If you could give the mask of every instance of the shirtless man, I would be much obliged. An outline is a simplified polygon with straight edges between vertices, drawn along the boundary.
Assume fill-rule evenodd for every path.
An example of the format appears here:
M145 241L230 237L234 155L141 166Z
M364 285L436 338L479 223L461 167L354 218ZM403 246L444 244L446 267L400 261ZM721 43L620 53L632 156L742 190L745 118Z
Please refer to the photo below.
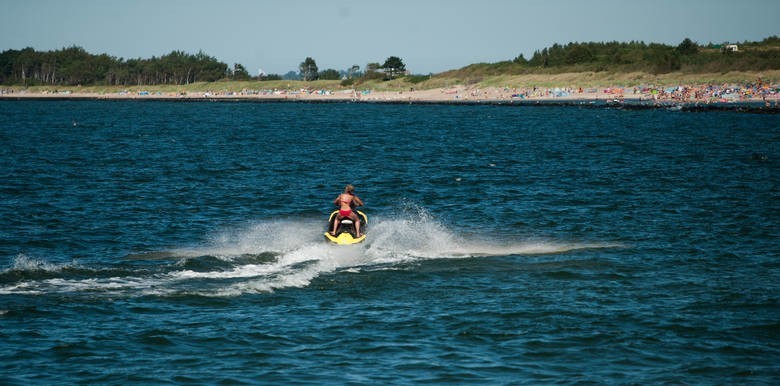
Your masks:
M348 184L345 188L343 193L336 197L334 204L340 208L331 233L334 236L340 220L346 217L350 218L355 224L356 237L361 237L360 228L360 217L352 210L352 206L362 206L363 204L362 200L354 194L354 187Z

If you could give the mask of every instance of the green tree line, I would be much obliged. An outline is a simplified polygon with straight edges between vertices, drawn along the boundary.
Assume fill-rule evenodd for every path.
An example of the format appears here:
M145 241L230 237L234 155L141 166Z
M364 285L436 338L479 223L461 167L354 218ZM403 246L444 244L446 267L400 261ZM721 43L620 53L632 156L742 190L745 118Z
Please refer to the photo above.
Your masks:
M341 72L334 69L319 70L315 60L308 56L299 66L298 78L305 81L320 80L337 80L342 79L342 74L344 78L343 86L354 84L356 78L363 81L367 80L376 79L390 80L403 75L407 69L402 59L396 56L391 56L385 61L384 66L374 62L367 64L365 73L360 71L360 66L356 65L351 66L348 70Z
M248 78L249 76L243 66L236 64L233 69L229 69L228 65L202 52L192 55L177 50L165 55L148 59L119 59L106 54L96 55L88 53L81 47L75 46L54 51L35 51L32 47L19 50L6 50L0 54L0 84L46 85L120 85L187 84L195 82L208 82L228 78Z
M449 75L490 75L577 72L590 71L666 73L678 71L690 73L713 73L733 71L756 71L780 69L780 38L773 36L758 42L744 42L739 44L736 52L726 49L726 44L714 44L700 45L686 38L678 46L653 43L633 42L575 42L564 45L558 44L536 51L530 59L526 59L522 54L511 61L475 64L449 73Z

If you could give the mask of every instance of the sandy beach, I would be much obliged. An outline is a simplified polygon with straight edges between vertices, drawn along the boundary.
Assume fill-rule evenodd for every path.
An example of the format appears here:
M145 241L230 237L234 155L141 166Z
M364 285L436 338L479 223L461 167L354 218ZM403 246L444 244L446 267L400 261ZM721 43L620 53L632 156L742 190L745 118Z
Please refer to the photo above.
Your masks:
M126 100L234 100L323 102L430 103L471 103L548 102L572 103L592 101L636 103L640 102L659 105L713 103L762 103L767 107L777 107L780 96L777 85L713 85L682 86L659 88L644 87L554 88L472 87L460 86L419 90L411 88L405 91L382 91L351 89L245 89L238 92L221 90L169 92L147 91L142 89L113 92L88 92L70 89L61 91L4 90L0 90L0 99L67 99Z

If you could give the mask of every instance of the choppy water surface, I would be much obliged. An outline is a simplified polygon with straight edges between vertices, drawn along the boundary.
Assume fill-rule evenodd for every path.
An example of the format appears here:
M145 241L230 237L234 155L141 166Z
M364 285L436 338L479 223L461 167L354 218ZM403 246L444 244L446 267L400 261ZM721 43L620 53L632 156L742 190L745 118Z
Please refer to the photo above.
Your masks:
M780 381L780 176L780 120L772 115L536 107L328 104L112 102L91 101L26 102L4 101L0 109L0 384L104 383L292 383L373 384L706 383L773 384ZM371 221L367 243L341 248L326 244L322 236L332 200L347 182L355 185Z

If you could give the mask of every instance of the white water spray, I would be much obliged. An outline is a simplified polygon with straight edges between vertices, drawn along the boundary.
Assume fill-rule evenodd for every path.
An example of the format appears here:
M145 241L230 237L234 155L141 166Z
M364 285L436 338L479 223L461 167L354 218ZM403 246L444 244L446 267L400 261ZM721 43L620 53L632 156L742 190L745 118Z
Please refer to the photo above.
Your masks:
M156 295L162 296L185 293L209 296L236 296L246 293L267 292L282 288L307 286L318 276L343 270L353 270L368 266L392 269L394 264L415 260L520 255L554 254L583 249L620 247L616 244L586 244L520 240L470 240L460 236L436 220L421 208L411 208L403 216L371 219L367 241L354 246L338 246L327 243L323 238L324 227L321 221L292 220L259 221L246 226L218 231L199 247L182 248L149 254L158 261L162 255L172 262L162 272L154 273L139 269L123 276L71 279L67 277L26 281L0 287L1 293L93 292L127 296ZM61 266L52 265L21 255L8 270L43 270L53 272L61 270ZM187 268L187 260L202 259L208 255L227 263L212 267ZM264 256L263 260L252 260L251 256ZM135 255L133 260L139 260L144 255Z

